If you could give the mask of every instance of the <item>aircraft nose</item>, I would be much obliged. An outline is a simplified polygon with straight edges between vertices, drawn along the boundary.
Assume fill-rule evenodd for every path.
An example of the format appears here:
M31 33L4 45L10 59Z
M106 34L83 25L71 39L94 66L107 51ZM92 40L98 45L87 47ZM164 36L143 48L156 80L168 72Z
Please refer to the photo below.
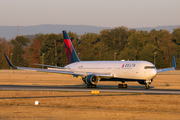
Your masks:
M157 73L156 69L152 70L151 73L152 77L155 77Z

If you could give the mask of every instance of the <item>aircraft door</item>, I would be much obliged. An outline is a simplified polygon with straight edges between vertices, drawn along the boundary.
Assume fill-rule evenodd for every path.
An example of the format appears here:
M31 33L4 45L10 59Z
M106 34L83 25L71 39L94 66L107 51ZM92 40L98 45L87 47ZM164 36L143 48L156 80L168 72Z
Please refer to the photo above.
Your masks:
M138 77L140 73L139 69L140 67L137 63L134 71L135 76Z

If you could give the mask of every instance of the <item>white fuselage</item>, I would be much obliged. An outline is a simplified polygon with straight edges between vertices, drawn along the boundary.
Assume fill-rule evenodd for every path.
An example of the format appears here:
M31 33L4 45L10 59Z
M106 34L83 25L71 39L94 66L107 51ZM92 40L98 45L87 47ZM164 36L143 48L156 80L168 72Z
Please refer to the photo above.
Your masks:
M68 68L73 71L85 72L100 73L105 73L112 74L114 78L134 79L143 80L149 80L153 79L156 75L157 73L156 69L152 63L145 61L80 61L82 62L77 62L69 64L70 65L65 66L65 68Z

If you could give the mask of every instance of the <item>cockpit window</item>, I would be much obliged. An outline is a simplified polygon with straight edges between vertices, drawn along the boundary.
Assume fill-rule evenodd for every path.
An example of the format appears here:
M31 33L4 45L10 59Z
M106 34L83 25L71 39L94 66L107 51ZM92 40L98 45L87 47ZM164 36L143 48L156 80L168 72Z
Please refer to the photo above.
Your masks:
M155 66L145 66L144 69L155 69Z

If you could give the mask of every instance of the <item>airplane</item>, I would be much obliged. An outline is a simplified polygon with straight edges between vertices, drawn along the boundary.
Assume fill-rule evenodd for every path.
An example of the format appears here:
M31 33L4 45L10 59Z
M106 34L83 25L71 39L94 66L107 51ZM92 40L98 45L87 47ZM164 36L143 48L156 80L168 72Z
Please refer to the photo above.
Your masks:
M139 83L140 84L145 85L145 89L150 89L149 85L153 82L153 80L157 74L158 73L173 70L175 70L176 66L176 63L174 55L172 57L173 64L171 68L157 69L156 68L153 64L147 61L123 61L125 60L119 61L80 61L75 50L71 41L66 31L65 30L61 32L63 32L63 36L65 45L65 48L67 59L68 64L64 67L48 65L40 64L36 64L39 65L45 66L47 67L51 67L47 69L34 68L24 67L19 67L15 66L9 61L8 57L4 54L9 65L14 68L18 69L27 70L33 70L43 72L57 73L64 74L68 74L72 75L76 77L80 76L85 83L87 84L87 88L96 88L96 85L101 81L118 81L122 83L123 84L118 84L118 88L125 88L129 87L125 83L125 82L130 81L134 81Z

